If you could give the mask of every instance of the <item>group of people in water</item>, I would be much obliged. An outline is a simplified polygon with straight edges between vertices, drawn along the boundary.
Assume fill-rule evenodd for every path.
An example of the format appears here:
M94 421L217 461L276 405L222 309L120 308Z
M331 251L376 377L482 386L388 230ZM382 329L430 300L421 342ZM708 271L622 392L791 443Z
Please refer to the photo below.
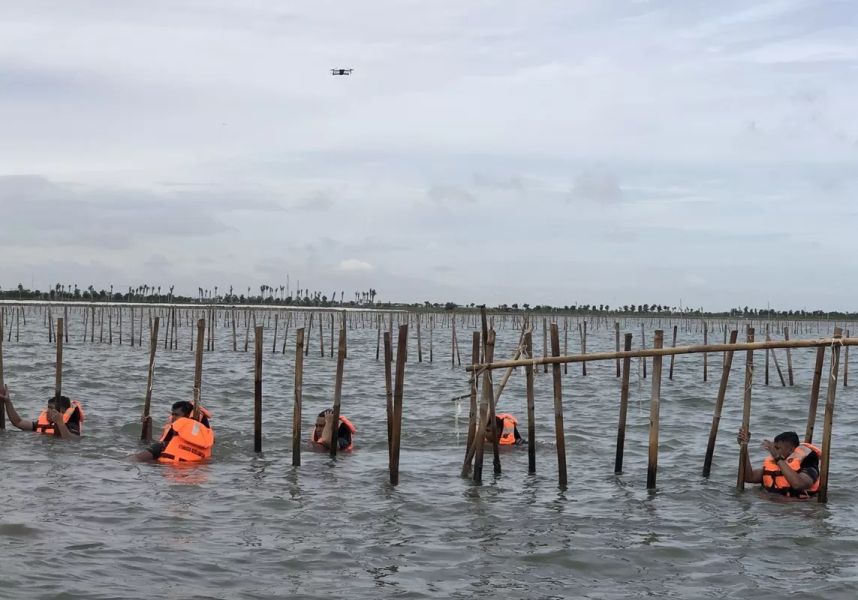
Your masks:
M760 483L762 488L772 493L805 500L815 495L819 487L821 450L812 444L800 441L796 433L791 431L778 434L773 441L763 440L762 444L769 453L761 467L755 469L746 453L745 483ZM171 413L159 440L143 450L126 458L133 461L171 463L194 463L210 458L215 439L211 424L212 414L202 407L195 411L194 402L178 401L172 405ZM0 392L0 399L12 425L20 430L64 438L80 438L83 434L84 412L79 402L64 396L49 398L46 407L34 421L22 419L13 405L8 389L5 385ZM356 427L344 416L339 417L339 427L334 427L332 409L327 409L318 414L310 436L311 447L328 450L334 442L340 452L353 450ZM517 446L525 443L517 428L518 420L510 414L496 415L496 428L499 445ZM750 433L742 428L737 435L737 442L740 446L749 444ZM492 428L487 428L485 440L493 443ZM151 427L151 416L145 414L140 420Z

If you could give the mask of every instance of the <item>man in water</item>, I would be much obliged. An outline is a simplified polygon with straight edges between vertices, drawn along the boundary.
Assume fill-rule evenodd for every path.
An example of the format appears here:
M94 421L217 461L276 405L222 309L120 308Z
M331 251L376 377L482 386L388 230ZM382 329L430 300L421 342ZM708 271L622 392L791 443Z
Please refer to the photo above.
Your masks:
M499 445L519 445L525 442L517 428L518 422L516 418L508 414L496 415L496 428L500 435L499 441ZM487 426L485 437L486 443L493 443L493 429Z
M149 462L153 461L173 463L188 462L197 462L211 457L211 448L214 442L214 435L211 429L209 419L211 415L206 409L201 408L199 421L193 419L194 403L187 401L180 401L173 404L169 421L160 440L139 453L126 457L128 461ZM151 416L147 415L140 419L144 422L151 421Z
M822 453L818 448L808 443L801 443L796 432L783 432L775 437L773 441L763 440L762 444L770 454L764 461L763 467L754 469L749 457L746 454L745 473L745 483L760 483L768 492L795 498L805 499L816 494L819 486L819 461ZM741 428L736 441L741 445L747 445L750 438L749 432Z
M47 407L40 415L36 421L24 420L19 416L12 403L8 387L4 386L0 393L0 401L4 406L12 425L23 431L28 431L65 438L79 438L81 434L81 424L83 420L83 412L78 402L70 400L67 396L60 396L59 407L62 411L57 410L56 396L48 400Z
M315 425L311 435L311 444L315 446L320 446L330 450L333 431L333 410L327 409L318 414ZM340 418L340 423L337 434L339 450L351 450L353 446L353 437L356 432L355 428L348 419L341 415Z

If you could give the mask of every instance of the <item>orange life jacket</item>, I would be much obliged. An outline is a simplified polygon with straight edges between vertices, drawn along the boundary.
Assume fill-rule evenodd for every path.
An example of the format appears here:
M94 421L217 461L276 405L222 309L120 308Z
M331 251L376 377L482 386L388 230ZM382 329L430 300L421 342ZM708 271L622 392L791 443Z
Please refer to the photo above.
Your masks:
M495 417L502 420L503 424L502 430L500 432L499 445L514 445L516 441L515 436L515 428L518 423L517 419L511 415L507 414L500 414Z
M352 450L353 448L354 436L356 432L356 429L350 421L345 417L341 415L339 418L341 423L345 424L351 433L350 444L345 450ZM310 440L312 444L318 443L318 437L316 431L316 427L314 426L311 431L311 435ZM339 433L339 427L337 433L337 438Z
M81 436L82 434L82 424L84 420L84 414L80 404L75 400L71 400L70 407L63 414L63 423L68 423L76 411L80 412L78 422ZM36 425L36 432L51 435L55 433L55 429L54 424L47 419L47 408L39 416Z
M762 487L769 491L800 498L808 498L810 494L814 494L819 489L819 478L814 482L813 486L805 490L793 490L787 480L782 474L780 467L770 455L765 460L763 467L763 476ZM813 452L821 459L822 454L820 449L808 443L801 443L786 460L788 466L797 472L800 468L801 462Z
M211 448L214 443L214 435L211 429L207 427L200 422L187 417L180 417L168 425L160 441L164 441L172 429L173 434L159 457L158 462L174 463L189 462L198 462L210 458L211 454Z

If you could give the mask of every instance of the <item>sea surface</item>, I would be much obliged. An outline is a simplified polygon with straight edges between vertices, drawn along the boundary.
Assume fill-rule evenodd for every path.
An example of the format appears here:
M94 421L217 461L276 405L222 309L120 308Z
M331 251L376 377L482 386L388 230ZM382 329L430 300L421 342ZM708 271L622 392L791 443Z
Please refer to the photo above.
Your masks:
M405 377L400 486L390 486L387 459L383 362L375 361L377 333L364 318L348 331L348 353L343 380L342 411L358 428L354 451L334 459L303 446L301 467L291 467L294 322L285 353L272 350L272 328L266 329L263 365L264 421L263 453L253 452L253 341L245 354L241 324L238 353L232 351L229 328L217 328L216 351L204 353L202 402L212 412L217 441L210 464L183 469L121 460L140 449L140 420L147 379L148 345L129 347L127 330L122 344L82 341L82 320L74 313L64 354L63 391L84 404L84 439L74 443L9 429L0 432L0 599L467 598L663 598L858 598L858 415L854 387L838 387L828 504L772 501L752 486L736 490L745 355L736 353L710 479L700 476L721 370L721 354L709 356L709 382L702 382L702 355L678 356L673 381L668 379L669 358L664 360L657 491L647 492L646 478L652 358L644 380L642 362L633 360L624 473L613 474L621 386L613 362L570 365L562 380L569 487L558 489L551 369L536 375L537 473L528 475L526 445L502 452L502 475L494 476L488 446L482 485L461 477L469 406L450 399L468 392L468 374L450 361L450 328L434 329L434 363L429 363L427 324L423 322L423 363L417 363L416 332L412 326ZM805 434L815 349L792 351L796 386L782 387L772 364L770 386L763 385L764 355L758 351L753 390L751 458L758 464L766 456L758 441L789 429ZM18 342L3 340L5 376L20 416L36 419L54 387L55 354L40 315L31 314ZM191 398L194 366L187 327L180 329L178 351L158 347L152 413L159 433L173 401ZM325 358L320 356L316 324L304 370L302 435L306 439L316 414L332 404L336 359L329 356L329 323L325 320ZM522 435L527 433L523 370L513 374L497 409L519 417ZM497 329L496 358L513 356L521 333L508 324ZM614 350L614 331L590 326L587 352ZM469 360L472 326L458 328L462 361ZM679 333L678 345L703 342L695 326ZM824 376L815 441L821 445L826 378ZM624 326L640 344L640 322L628 320ZM579 336L571 323L568 350L578 349ZM533 334L537 356L543 351L540 325ZM652 321L647 321L647 347L652 347ZM777 353L786 378L786 354ZM710 334L710 342L722 341L720 330ZM673 333L664 320L666 345Z

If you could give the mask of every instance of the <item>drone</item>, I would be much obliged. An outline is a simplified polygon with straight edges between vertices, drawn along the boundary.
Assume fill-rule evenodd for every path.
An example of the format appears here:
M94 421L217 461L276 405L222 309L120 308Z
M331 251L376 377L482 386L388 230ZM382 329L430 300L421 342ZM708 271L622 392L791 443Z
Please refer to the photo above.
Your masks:
M331 69L331 74L334 75L347 75L345 76L351 75L353 69Z

